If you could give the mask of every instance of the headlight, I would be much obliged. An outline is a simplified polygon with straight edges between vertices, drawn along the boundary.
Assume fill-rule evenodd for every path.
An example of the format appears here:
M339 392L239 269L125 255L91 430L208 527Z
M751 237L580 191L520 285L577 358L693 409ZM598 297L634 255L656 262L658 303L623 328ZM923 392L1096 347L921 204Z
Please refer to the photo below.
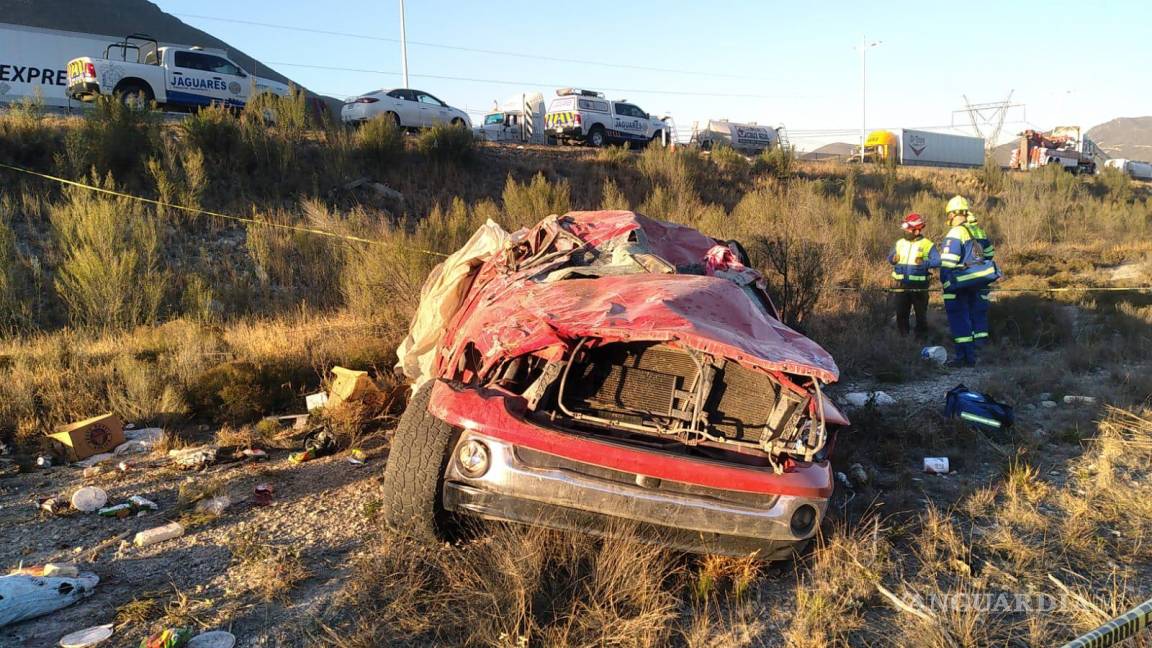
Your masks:
M485 474L490 465L490 456L489 451L483 443L469 439L459 446L457 453L457 461L460 468L465 474L471 477L479 477Z

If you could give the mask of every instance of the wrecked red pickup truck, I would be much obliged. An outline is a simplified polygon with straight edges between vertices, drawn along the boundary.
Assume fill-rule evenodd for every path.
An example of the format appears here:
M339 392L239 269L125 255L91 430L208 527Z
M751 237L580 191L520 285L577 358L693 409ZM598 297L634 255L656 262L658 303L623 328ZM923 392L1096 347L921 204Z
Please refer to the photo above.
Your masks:
M781 323L759 273L749 267L739 244L717 241L693 229L623 211L599 211L550 216L534 228L509 234L491 221L428 277L410 334L399 350L399 368L414 381L414 395L396 430L385 474L384 514L391 527L417 537L437 538L448 518L465 515L597 533L613 530L623 520L655 541L688 551L784 558L815 535L834 487L826 449L837 428L849 423L821 390L839 376L835 363L821 347Z

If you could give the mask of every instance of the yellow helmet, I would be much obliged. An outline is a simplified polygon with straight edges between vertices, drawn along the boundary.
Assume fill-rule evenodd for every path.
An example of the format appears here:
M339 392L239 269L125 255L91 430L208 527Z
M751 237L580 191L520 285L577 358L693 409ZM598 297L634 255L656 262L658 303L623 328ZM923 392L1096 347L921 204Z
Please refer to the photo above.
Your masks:
M946 213L951 214L957 212L969 212L969 203L965 198L959 195L956 195L948 201L946 208Z

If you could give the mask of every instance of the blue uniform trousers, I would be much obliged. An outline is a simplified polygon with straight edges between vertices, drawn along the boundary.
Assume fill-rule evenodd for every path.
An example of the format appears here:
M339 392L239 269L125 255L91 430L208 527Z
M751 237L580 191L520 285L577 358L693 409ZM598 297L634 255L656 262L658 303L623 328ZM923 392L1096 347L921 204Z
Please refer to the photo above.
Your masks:
M971 314L974 341L978 349L988 341L989 335L989 323L990 291L990 287L984 287L979 289L979 297L976 301L972 309Z
M977 313L980 303L986 303L981 298L981 292L987 288L977 287L946 290L943 295L946 314L956 350L956 358L959 363L972 365L976 361L975 338ZM986 327L986 316L984 320Z

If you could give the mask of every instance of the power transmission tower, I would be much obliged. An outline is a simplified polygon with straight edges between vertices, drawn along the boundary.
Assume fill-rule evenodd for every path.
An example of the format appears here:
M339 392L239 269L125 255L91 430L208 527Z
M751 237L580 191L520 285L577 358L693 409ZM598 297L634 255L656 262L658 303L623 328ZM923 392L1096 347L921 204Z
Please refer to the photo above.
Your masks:
M1009 111L1014 108L1025 108L1025 104L1012 104L1012 96L1015 90L1011 90L1005 101L975 104L969 101L966 95L962 95L966 105L965 109L953 111L952 125L956 126L956 116L960 113L967 114L971 127L976 135L985 139L986 150L992 150L996 145ZM1022 118L1026 122L1026 112Z

